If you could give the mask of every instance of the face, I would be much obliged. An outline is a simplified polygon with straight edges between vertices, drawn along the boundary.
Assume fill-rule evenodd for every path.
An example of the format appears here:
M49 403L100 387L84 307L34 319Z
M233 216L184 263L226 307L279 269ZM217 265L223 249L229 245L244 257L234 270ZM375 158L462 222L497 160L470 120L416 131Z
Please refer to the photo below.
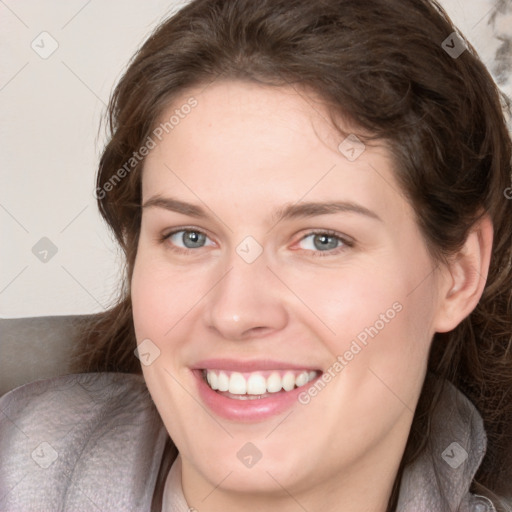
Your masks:
M278 500L281 487L306 505L338 487L341 478L355 485L374 477L390 490L403 452L426 370L428 351L436 326L439 298L439 280L410 206L400 192L389 153L383 145L361 147L342 136L327 122L329 112L310 94L285 87L275 89L238 81L215 82L205 89L191 89L161 117L165 121L193 96L196 105L159 139L145 161L142 180L144 205L138 251L131 285L136 336L150 354L141 368L149 390L182 459L184 492L188 499L209 494L208 504L226 503L238 493L250 493L253 500ZM371 495L378 502L378 485L365 486L365 503ZM212 390L203 377L206 373L217 391Z

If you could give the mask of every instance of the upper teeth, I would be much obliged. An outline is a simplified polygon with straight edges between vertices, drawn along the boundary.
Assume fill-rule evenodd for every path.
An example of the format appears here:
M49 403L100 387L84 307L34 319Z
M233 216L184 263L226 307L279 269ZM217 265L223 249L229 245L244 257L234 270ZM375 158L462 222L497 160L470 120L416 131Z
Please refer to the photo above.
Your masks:
M256 372L243 374L239 372L231 372L207 369L205 372L207 382L213 390L227 391L233 394L240 394L261 395L268 392L272 393L281 391L281 389L288 391L292 390L295 386L299 387L305 385L317 376L317 371L296 371L288 370L283 373L276 371L272 372L266 376L264 374L269 372Z

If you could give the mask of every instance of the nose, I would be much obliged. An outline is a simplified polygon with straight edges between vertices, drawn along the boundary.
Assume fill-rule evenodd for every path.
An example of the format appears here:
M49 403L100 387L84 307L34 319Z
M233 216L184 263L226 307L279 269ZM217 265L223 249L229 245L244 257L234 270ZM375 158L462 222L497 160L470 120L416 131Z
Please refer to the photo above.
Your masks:
M255 262L247 263L235 253L230 260L228 269L223 276L214 286L205 298L206 302L204 306L204 320L208 329L215 331L217 335L224 339L235 340L241 340L264 336L276 330L282 329L286 326L288 319L284 296L285 290L282 285L268 267L262 254Z

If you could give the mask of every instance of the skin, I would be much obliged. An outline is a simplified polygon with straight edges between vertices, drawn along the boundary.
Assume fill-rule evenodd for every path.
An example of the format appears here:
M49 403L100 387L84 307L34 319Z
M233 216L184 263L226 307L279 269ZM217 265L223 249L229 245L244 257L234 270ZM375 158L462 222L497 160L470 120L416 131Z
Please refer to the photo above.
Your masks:
M188 505L200 511L314 510L333 511L385 511L407 438L426 371L428 351L434 333L453 329L477 304L484 286L492 241L492 226L487 216L475 227L461 252L443 266L432 260L416 223L412 207L406 201L393 174L393 161L384 145L369 147L352 163L337 148L344 138L327 121L327 111L314 95L288 87L270 88L242 81L217 81L209 86L188 90L161 116L164 120L193 94L199 104L152 149L143 167L143 204L154 196L171 197L205 207L209 217L203 220L157 207L144 207L137 255L131 284L135 330L139 343L148 337L160 350L160 356L143 369L144 379L182 460L182 486ZM398 301L402 309L307 405L299 404L269 420L242 423L217 417L202 405L190 367L204 358L221 357L244 360L267 358L328 370L353 340ZM278 221L270 219L271 210L301 201L350 201L373 211L380 220L351 211ZM162 242L163 235L186 228L206 233L204 244L183 254L172 249L185 249L182 232ZM262 254L250 265L236 253L236 247L250 235L264 248ZM244 466L236 456L246 442L254 443L263 456L251 469ZM352 247L332 238L326 250L310 231L332 230L353 242Z

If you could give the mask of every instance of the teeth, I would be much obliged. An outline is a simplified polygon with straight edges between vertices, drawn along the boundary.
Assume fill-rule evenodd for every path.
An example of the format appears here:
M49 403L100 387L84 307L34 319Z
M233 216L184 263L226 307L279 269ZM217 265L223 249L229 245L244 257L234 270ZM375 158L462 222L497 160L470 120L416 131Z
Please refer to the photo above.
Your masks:
M261 375L257 374L251 374L247 382L247 389L246 393L253 395L259 395L263 394L267 392L267 387L265 378Z
M282 382L283 382L283 388L285 391L289 391L295 388L295 376L290 372L289 372L284 375Z
M282 389L282 380L278 372L274 372L268 377L266 381L266 385L267 391L271 393L278 392Z
M219 389L218 382L219 379L217 374L213 372L209 372L207 375L207 381L211 388L214 389Z
M229 387L228 392L235 394L247 394L247 383L245 379L241 373L233 372L230 377L229 382Z
M244 374L237 372L228 372L216 370L202 370L211 389L238 395L262 395L266 393L275 393L282 390L289 391L306 384L315 378L318 372L314 371L301 371L299 372L290 370L283 372L274 371L269 374L267 372L256 372ZM268 374L266 378L264 373Z
M305 384L309 381L309 374L306 372L302 372L296 379L295 384L299 387Z
M217 388L219 391L228 391L229 387L229 379L225 372L221 372L219 375L218 379ZM214 388L212 387L212 389L216 389Z

